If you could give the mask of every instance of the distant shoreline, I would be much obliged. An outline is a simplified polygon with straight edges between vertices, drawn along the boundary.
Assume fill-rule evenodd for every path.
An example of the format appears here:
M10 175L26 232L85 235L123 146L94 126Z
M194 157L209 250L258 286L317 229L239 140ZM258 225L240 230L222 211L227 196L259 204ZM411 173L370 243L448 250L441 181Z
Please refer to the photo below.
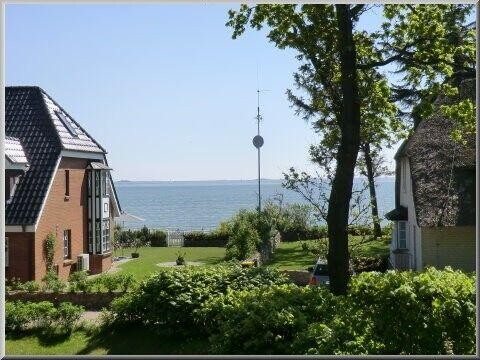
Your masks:
M114 180L114 184L141 183L192 183L196 182L200 183L201 182L206 183L204 182L214 183L231 182L240 183L257 182L259 179L224 179L202 180L126 180ZM381 176L376 179L376 181L389 180L394 181L396 176ZM285 179L277 179L261 178L261 181L276 182L281 182ZM361 179L366 179L361 177L355 177L356 180Z

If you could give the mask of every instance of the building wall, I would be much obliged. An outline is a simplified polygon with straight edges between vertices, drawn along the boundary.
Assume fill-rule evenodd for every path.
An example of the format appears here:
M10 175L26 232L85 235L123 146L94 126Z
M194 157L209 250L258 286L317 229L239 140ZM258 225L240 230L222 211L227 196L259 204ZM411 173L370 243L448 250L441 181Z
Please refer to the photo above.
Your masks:
M409 260L409 268L420 270L422 268L421 243L421 232L417 223L414 203L410 164L408 158L404 156L399 159L399 164L400 170L398 174L399 178L399 203L408 209L407 232L407 243L408 255L405 254L401 256L408 256ZM398 223L395 221L392 231L392 242L390 248L390 258L394 267L396 267L395 261L396 257L393 252L397 247L397 235Z
M446 266L467 271L475 271L475 256L476 252L475 243L475 226L463 226L461 227L421 227L422 237L422 254L423 266L434 266L438 268L442 268Z
M41 280L46 272L46 266L43 248L44 240L50 232L54 234L57 240L54 263L58 268L59 277L63 279L67 279L70 273L75 270L76 260L79 254L87 252L87 205L86 201L87 179L86 172L87 160L83 159L66 158L62 158L56 173L41 216L35 235L35 280ZM71 256L69 260L64 260L63 253L63 231L71 229ZM69 169L69 197L65 196L66 185L65 170Z
M22 281L32 280L34 272L33 263L34 254L33 253L34 237L35 239L34 233L20 232L12 233L8 232L4 234L8 239L8 246L9 266L5 268L5 273L6 279L18 278Z

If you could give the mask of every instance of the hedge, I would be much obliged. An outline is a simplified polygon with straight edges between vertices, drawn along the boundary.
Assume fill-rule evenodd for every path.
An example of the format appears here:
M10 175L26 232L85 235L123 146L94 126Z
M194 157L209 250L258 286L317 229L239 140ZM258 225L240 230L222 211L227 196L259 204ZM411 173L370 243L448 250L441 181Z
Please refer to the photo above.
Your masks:
M184 247L225 247L228 241L229 234L222 233L213 231L209 233L199 232L192 232L183 234L184 242Z
M113 322L117 324L132 323L141 323L159 331L169 330L186 333L200 329L201 320L198 313L203 304L207 299L218 296L232 290L251 289L259 286L286 283L286 278L276 270L267 268L244 268L235 263L221 265L200 267L188 267L180 269L163 269L140 284L139 289L114 300L111 304Z
M233 291L208 299L201 310L210 338L211 352L225 354L311 354L315 355L340 354L375 354L379 355L394 354L475 354L475 276L448 269L442 271L431 268L421 273L388 271L387 273L367 272L353 276L346 296L333 296L325 288L277 285L249 290Z

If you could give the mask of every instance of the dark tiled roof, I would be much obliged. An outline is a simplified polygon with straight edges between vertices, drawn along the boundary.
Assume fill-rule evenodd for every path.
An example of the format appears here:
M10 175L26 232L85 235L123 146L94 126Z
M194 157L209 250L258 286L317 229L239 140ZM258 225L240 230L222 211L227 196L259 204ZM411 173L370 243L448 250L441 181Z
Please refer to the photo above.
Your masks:
M35 224L55 170L56 164L63 149L104 153L103 149L62 109L39 87L29 87L6 87L6 118L5 129L6 135L17 138L21 143L30 166L20 182L10 203L6 205L6 225L31 225ZM58 111L65 115L73 128L78 129L78 139L72 139L64 133L65 127L52 112Z
M453 140L451 134L453 127L453 122L441 114L440 105L445 104L450 100L441 97L437 100L435 113L430 117L421 121L416 130L404 145L399 153L400 156L407 156L410 163L413 193L418 226L444 226L475 225L475 136L468 137L466 146ZM475 100L475 79L464 81L460 87L460 99L469 98Z

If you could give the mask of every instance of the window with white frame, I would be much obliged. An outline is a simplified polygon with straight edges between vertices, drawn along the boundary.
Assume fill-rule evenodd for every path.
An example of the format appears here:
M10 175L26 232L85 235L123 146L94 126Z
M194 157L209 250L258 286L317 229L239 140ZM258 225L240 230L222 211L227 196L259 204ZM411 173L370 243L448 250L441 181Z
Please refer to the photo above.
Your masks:
M110 221L109 219L105 219L101 222L103 222L102 227L102 233L103 231L102 238L102 252L106 252L110 250Z
M64 257L64 259L70 259L71 257L71 230L67 229L69 230L64 230L63 235Z
M8 267L9 265L9 241L8 237L5 237L5 267Z
M397 247L400 249L406 249L407 247L407 222L405 221L399 221L397 226Z

